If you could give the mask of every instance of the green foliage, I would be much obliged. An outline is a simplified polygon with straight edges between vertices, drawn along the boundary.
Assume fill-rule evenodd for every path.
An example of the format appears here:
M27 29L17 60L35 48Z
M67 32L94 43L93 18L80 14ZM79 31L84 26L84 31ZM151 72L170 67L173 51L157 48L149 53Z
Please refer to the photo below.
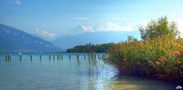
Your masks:
M157 21L153 20L148 23L147 27L143 28L144 27L140 27L139 32L140 30L141 37L143 40L146 39L153 39L158 37L162 37L163 38L168 37L175 38L179 33L177 29L176 23L174 22L168 22L167 17L163 17L161 18Z
M101 45L97 44L96 45L92 44L89 44L76 46L73 48L71 48L67 49L67 52L93 52L102 53L107 52L110 47L114 45L114 43L108 43L104 44L99 44Z
M128 42L139 41L137 39L132 36L128 36L127 40Z
M177 80L178 79L183 78L183 39L165 38L157 38L153 40L148 40L133 42L126 42L114 45L109 51L108 54L109 58L107 62L112 64L116 66L119 70L125 72L125 73L136 74L144 75L148 76L152 76L160 78L173 79ZM164 77L159 77L162 76ZM170 78L173 77L175 78Z
M134 40L133 38L129 36L127 41L114 45L109 49L108 54L108 58L106 62L110 63L118 68L120 72L124 73L125 74L137 75L149 77L153 77L163 79L177 81L183 82L183 39L179 38L176 38L178 34L178 31L175 23L173 22L169 23L166 17L162 17L157 21L151 21L146 28L140 28L139 30L141 34L141 36L143 40L139 41Z

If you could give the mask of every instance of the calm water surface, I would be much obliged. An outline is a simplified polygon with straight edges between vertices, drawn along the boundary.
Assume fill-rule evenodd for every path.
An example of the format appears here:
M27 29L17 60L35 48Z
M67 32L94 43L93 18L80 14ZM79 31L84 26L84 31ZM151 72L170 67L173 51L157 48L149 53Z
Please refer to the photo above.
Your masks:
M31 54L23 54L21 60L19 55L17 54L10 54L11 56L11 60L6 60L4 55L0 54L0 90L174 90L175 86L169 83L153 80L144 79L135 77L121 76L118 75L118 71L113 67L104 63L101 58L102 54L96 54L96 59L94 54L93 56L87 54L75 53L69 54L65 53L56 54L54 58L53 55L49 57L49 54L42 54L41 58L39 54L33 54L32 57L32 61L30 55ZM61 55L58 57L57 56L57 55ZM62 56L63 54L63 59Z

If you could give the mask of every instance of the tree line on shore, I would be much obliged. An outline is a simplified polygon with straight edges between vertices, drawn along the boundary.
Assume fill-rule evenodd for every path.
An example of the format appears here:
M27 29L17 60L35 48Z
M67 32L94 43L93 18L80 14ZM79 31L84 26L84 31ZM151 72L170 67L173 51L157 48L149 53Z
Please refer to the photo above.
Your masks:
M103 44L91 44L79 45L72 48L67 49L67 52L89 52L102 53L106 53L109 49L110 48L114 45L116 44L114 43L107 43Z

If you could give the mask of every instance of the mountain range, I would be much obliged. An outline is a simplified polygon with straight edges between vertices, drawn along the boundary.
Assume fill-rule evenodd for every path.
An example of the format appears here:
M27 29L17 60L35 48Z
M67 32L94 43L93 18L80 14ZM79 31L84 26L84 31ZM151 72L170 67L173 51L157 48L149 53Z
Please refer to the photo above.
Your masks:
M71 48L77 45L81 45L90 43L95 44L111 43L112 42L116 43L122 41L127 40L127 36L129 35L133 36L139 36L139 33L136 31L127 32L126 30L126 32L118 31L100 31L90 32L86 32L82 26L78 26L74 28L69 32L72 34L68 34L70 35L60 37L52 41L52 43L59 47L63 49ZM139 37L135 37L137 38Z
M0 24L0 49L4 51L20 51L25 52L23 51L36 52L40 51L47 52L59 51L61 49L57 47L51 43L40 38L29 34L27 33L12 27L6 25Z
M80 45L89 44L87 43L98 44L109 43L113 42L115 43L126 40L128 35L134 36L139 36L139 33L136 31L127 32L117 31L88 31L84 30L83 26L78 26L72 29L67 33L66 32L63 36L59 35L56 35L60 37L56 37L58 38L52 40L44 38L43 35L35 34L29 34L25 32L7 25L0 24L0 50L9 51L28 51L35 52L40 51L49 52L62 51L75 46ZM139 37L135 37L137 38Z

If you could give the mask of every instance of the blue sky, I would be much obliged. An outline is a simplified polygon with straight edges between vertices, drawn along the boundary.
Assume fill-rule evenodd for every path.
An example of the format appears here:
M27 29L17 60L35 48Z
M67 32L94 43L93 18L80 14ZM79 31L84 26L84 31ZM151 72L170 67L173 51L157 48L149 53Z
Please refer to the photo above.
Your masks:
M183 0L126 0L0 0L0 23L12 26L30 33L40 32L45 32L53 36L59 33L64 33L79 25L80 25L87 31L132 31L136 30L137 32L139 26L146 24L148 20L155 19L166 15L169 19L178 22L178 28L183 31L183 11L182 13L183 5Z

